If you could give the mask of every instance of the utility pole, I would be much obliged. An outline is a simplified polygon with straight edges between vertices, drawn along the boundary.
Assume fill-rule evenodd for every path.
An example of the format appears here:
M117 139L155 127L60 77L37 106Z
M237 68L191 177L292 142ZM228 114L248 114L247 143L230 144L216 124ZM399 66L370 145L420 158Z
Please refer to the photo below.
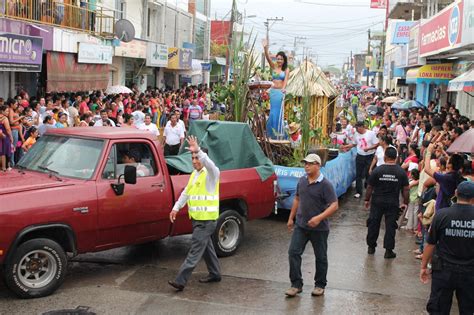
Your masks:
M279 21L283 21L283 18L280 18L276 17L274 18L267 18L265 23L264 24L266 28L266 40L268 45L270 45L269 38L269 31L271 26L273 26L274 23ZM265 56L263 56L262 65L262 69L265 70ZM272 25L270 25L270 22L273 22Z
M306 40L306 37L302 37L296 36L294 39L294 44L293 57L296 61L296 54L297 46L298 44L302 44L303 43L304 45L304 40Z
M370 71L370 63L367 63L367 60L370 60L370 47L371 36L370 29L368 31L368 42L367 57L369 57L369 58L366 58L366 62L367 74L366 79L367 77L367 86L370 86L369 69Z
M229 41L227 44L226 63L225 80L226 84L229 81L231 57L230 59L231 50L233 47L233 32L235 16L236 6L236 0L233 0L231 15L230 25L229 34Z

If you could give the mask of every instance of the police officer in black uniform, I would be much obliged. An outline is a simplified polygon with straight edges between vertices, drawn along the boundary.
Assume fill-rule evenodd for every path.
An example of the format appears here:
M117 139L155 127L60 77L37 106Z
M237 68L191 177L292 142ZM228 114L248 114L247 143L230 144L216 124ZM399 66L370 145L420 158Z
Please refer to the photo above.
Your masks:
M420 274L420 280L426 284L429 278L429 273L427 267L430 260L432 267L432 277L431 292L427 307L427 311L431 314L450 314L453 292L456 293L460 314L474 314L474 183L465 181L458 185L456 192L457 202L448 208L439 209L435 215L428 233L427 244L424 250Z
M367 236L368 254L374 254L377 244L382 216L385 216L385 227L384 246L385 250L384 258L390 259L396 257L396 253L393 250L395 246L395 236L397 227L397 220L400 212L400 208L406 209L409 199L409 188L408 178L405 171L396 163L397 157L397 150L393 147L387 147L384 154L384 164L374 169L368 180L368 186L366 191L365 206L368 210L370 203L370 213L367 222L368 231ZM403 203L401 206L399 201L400 191L403 195Z

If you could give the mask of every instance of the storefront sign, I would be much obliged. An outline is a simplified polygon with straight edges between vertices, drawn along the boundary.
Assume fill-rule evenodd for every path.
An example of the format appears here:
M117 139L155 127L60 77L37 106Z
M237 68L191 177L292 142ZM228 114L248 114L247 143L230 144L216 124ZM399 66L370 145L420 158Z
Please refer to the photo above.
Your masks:
M0 18L0 32L11 33L29 36L37 37L41 37L43 40L43 50L53 50L53 28L49 26L45 25L38 25L28 22L26 22L4 18Z
M463 1L458 1L453 3L441 11L425 23L420 26L420 54L422 57L431 55L446 51L461 46L462 30Z
M453 64L453 73L456 77L468 71L472 67L473 63L472 61L460 61Z
M212 64L210 63L201 63L202 71L206 71L208 72L212 70Z
M188 70L192 69L192 50L188 49L181 49L174 47L170 47L172 48L168 48L168 64L167 68L169 69L182 70Z
M180 69L187 70L193 69L192 68L192 60L193 54L191 49L180 49L180 53L179 60Z
M43 38L0 32L0 71L32 72L41 72L43 49Z
M464 16L463 14L462 36L462 46L470 45L474 44L474 0L464 0L463 6Z
M124 57L135 58L146 59L147 47L147 42L135 39L130 42L126 43L125 42L121 42L119 47L115 47L115 56Z
M167 67L168 65L168 46L163 44L148 42L147 51L146 66L151 67Z
M406 67L407 65L407 60L408 46L406 45L400 45L402 46L398 46L396 50L394 55L395 67Z
M168 47L168 64L167 68L170 69L179 69L179 48L174 47L170 47L169 49Z
M419 68L411 69L407 73L406 78L408 83L423 83L432 84L430 83L439 84L446 83L450 80L454 78L453 67L453 63L446 63L444 64L431 64L423 66Z
M385 9L386 7L386 0L371 0L370 7L370 8L377 9Z
M419 65L419 24L414 24L410 29L410 39L408 45L408 47L407 66L414 66Z
M410 39L410 29L415 23L416 22L409 21L407 22L397 22L393 32L391 44L408 44Z
M85 43L79 43L78 54L78 63L101 64L112 64L113 52L113 48L110 46L100 45Z

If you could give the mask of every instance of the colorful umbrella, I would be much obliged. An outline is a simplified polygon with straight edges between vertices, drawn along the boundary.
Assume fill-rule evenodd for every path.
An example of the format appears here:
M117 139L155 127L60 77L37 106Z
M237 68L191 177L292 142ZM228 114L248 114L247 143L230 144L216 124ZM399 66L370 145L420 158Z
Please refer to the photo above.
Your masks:
M387 97L381 100L382 103L391 103L389 104L397 102L399 99L398 97L394 96L390 96L388 97Z
M403 110L407 110L413 108L423 108L424 106L424 105L417 101L413 100L397 100L391 107L392 109Z
M472 128L460 135L450 146L447 151L447 152L452 153L469 153L473 154L474 152L474 129Z
M128 94L133 93L133 91L127 87L126 86L116 85L115 86L111 86L106 89L105 93L110 94L123 94L121 93Z
M406 100L399 100L394 103L393 103L391 107L392 109L403 110L408 110L409 108L409 102L408 104Z
M379 91L378 90L378 89L374 87L369 87L365 90L368 92L374 93Z

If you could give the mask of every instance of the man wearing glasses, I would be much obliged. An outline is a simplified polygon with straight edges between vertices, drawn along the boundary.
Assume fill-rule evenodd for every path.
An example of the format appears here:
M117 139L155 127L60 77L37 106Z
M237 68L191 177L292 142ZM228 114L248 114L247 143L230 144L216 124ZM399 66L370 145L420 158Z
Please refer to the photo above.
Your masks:
M315 286L311 293L314 296L320 296L324 294L325 287L327 283L326 279L328 266L327 253L327 241L329 233L329 226L328 219L338 208L338 200L333 186L329 180L320 172L321 164L321 159L317 154L311 153L302 160L306 174L305 176L301 177L297 185L296 194L287 224L289 231L293 233L288 253L289 257L291 287L284 293L289 297L293 297L302 292L303 284L301 269L302 255L309 240L314 250L316 261Z

